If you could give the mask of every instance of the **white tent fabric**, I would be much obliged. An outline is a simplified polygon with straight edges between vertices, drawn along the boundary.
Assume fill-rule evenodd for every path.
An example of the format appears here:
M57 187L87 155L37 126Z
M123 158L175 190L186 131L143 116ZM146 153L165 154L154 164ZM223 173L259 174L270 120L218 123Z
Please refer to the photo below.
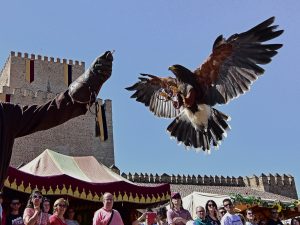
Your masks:
M214 200L216 203L218 207L224 204L223 203L222 201L226 198L230 198L229 197L228 195L224 195L208 193L196 192L194 192L189 195L183 198L182 200L183 204L183 208L188 210L191 213L192 217L192 218L196 218L196 208L197 206L201 206L205 207L206 202L209 200Z

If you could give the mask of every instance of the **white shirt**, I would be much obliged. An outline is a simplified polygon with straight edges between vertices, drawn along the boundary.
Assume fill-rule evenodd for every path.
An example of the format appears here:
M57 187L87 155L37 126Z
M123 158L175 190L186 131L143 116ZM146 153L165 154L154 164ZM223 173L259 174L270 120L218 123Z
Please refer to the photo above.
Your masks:
M227 212L222 218L221 221L221 225L243 225L242 221L241 221L240 217L234 214L231 214Z

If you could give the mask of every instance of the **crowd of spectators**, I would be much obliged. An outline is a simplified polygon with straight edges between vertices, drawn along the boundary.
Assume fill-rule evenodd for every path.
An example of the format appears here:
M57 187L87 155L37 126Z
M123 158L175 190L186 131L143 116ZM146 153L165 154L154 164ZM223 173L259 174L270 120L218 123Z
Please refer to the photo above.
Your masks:
M148 208L142 212L136 211L131 218L131 225L221 225L284 225L280 219L280 214L276 208L270 208L269 218L258 219L252 209L248 209L243 213L236 213L235 207L231 199L227 198L223 200L223 204L219 208L214 200L208 200L205 205L199 205L195 207L196 218L193 218L188 210L183 208L181 195L177 192L171 193L170 206L168 210L164 207L154 209ZM69 206L67 199L61 198L54 201L53 206L49 199L43 196L39 190L34 189L29 197L24 211L21 210L21 205L24 205L18 197L10 197L8 210L2 210L3 195L0 191L0 225L81 225L82 219L81 215L76 213L74 206ZM96 211L93 215L93 225L124 225L121 214L117 210L113 209L113 194L106 192L103 196L103 207ZM300 225L300 218L291 218L289 225ZM53 211L49 211L52 207Z

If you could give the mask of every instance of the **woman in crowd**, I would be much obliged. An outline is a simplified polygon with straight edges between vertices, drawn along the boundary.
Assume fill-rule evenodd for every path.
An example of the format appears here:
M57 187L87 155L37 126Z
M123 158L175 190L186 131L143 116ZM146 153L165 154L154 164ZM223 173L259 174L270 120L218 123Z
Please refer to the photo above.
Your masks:
M41 192L37 189L33 190L28 200L28 202L23 215L24 224L27 225L49 225L49 219L48 214L43 212L42 209L42 201L43 197Z
M213 225L220 225L220 221L218 215L217 205L216 205L215 201L211 200L208 200L206 203L205 207L206 215L206 219Z
M50 206L51 208L50 204L50 200L48 198L44 197L43 200L43 204L42 202L43 206L43 212L48 214L48 218L49 217L52 215L48 212L50 211Z
M257 225L257 223L255 221L255 216L252 210L253 209L247 209L246 212L246 225Z
M49 217L50 223L50 225L66 225L66 221L65 220L64 215L68 206L68 202L63 198L59 198L54 202L53 211L53 215Z
M168 225L167 218L167 209L164 207L162 207L158 209L157 214L157 225Z
M75 219L75 209L73 207L69 207L67 211L67 215L66 224L69 225L79 225L78 221Z
M218 215L220 222L222 218L226 213L226 211L224 207L225 206L220 206L218 209Z
M169 225L182 225L186 224L189 220L192 220L192 218L188 210L184 209L182 206L182 202L181 195L177 192L171 193L170 208L167 212L167 220Z

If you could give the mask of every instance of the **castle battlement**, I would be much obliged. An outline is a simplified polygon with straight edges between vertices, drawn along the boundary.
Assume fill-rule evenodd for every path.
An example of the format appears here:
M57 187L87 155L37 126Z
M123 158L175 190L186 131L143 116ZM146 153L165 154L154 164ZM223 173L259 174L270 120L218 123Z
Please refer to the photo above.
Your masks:
M36 92L38 90L50 92L57 93L64 91L69 85L85 71L85 63L81 61L68 59L69 60L33 54L17 52L11 51L9 56L2 70L0 78L0 87L4 86L8 86L12 88L23 88L32 90ZM1 93L1 87L0 90Z
M155 174L149 173L151 174L145 173L146 174L140 173L141 174L135 173L133 174L129 173L127 174L123 173L120 175L131 181L138 183L160 183L183 184L200 185L221 186L245 186L244 178L240 176L239 177L229 176L226 177L222 176L211 176L203 175L205 176L197 175L173 175L175 174L169 175L165 173L161 175Z
M265 175L263 172L259 177L255 175L248 177L247 176L244 178L245 182L248 186L252 186L254 185L259 186L261 182L262 183L265 185L288 186L291 186L295 184L294 177L288 174L287 176L286 174L280 175L277 172L275 175L271 174Z
M259 177L255 175L242 177L243 176L236 177L224 176L190 175L169 175L165 173L161 175L156 174L140 173L141 174L136 173L132 174L133 173L122 173L121 176L133 182L138 183L167 183L171 184L192 185L222 186L229 186L248 187L257 190L264 191L286 196L291 198L298 199L295 183L294 177L286 174L280 175L277 172L274 176L273 174L266 175L262 173Z
M18 57L20 58L33 60L37 60L54 63L59 63L72 65L81 66L85 67L85 63L84 61L80 61L80 63L78 60L64 59L57 58L55 59L54 57L44 56L39 55L31 54L25 52L25 53L11 51L10 56L11 57Z

